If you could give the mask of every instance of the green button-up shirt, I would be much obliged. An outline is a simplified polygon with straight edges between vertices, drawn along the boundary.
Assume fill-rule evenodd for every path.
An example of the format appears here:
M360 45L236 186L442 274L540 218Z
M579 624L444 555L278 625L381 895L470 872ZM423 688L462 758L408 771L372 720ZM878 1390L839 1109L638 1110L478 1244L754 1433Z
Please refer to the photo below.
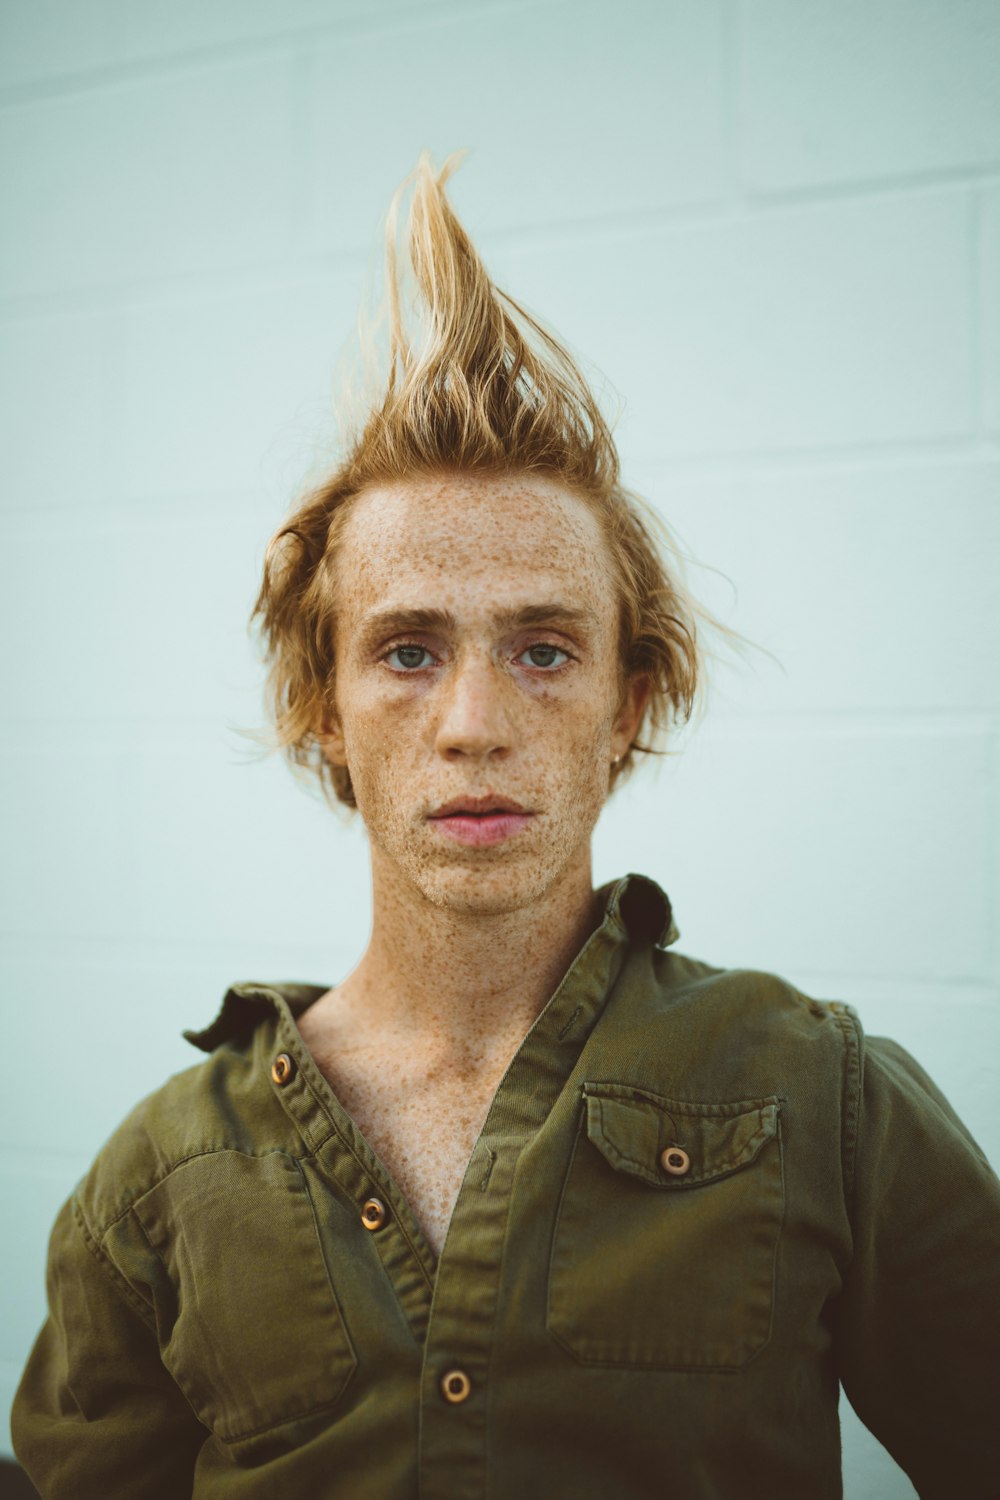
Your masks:
M985 1500L1000 1490L1000 1183L962 1122L921 1067L893 1041L866 1037L850 1006L811 999L772 973L719 968L668 949L679 935L666 896L652 881L633 875L603 889L606 913L523 1040L496 1092L466 1170L439 1262L397 1185L320 1073L294 1021L326 985L234 984L210 1027L184 1036L210 1055L140 1102L113 1134L56 1218L48 1256L49 1311L15 1395L12 1433L18 1457L46 1500L546 1500L745 1500L749 1496L834 1500L842 1492L837 1385L928 1500Z

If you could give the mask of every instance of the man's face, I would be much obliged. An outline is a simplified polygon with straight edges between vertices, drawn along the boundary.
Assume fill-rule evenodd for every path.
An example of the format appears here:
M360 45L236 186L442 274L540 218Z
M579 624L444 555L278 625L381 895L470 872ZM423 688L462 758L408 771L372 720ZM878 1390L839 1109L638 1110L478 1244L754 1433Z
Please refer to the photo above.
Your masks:
M357 804L368 830L378 875L413 883L435 906L480 913L513 911L538 899L561 877L590 873L590 836L607 794L610 761L626 751L644 699L639 683L620 713L617 601L609 556L599 523L585 503L555 482L528 476L487 477L463 475L398 481L364 491L352 504L336 559L335 712L323 749L332 762L348 766ZM498 799L522 807L522 814L494 806Z

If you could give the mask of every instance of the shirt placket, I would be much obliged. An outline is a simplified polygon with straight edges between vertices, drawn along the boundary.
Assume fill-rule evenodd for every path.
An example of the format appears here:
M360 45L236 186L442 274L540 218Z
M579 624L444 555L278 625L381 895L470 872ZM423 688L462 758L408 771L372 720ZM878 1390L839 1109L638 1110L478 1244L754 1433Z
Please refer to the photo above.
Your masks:
M626 955L625 933L615 906L591 937L523 1041L499 1085L467 1167L450 1222L436 1274L421 1373L419 1436L419 1500L485 1500L488 1491L490 1372L491 1354L498 1336L497 1317L513 1180L521 1153L544 1122L570 1074L579 1051L598 1018Z
M320 1174L355 1208L358 1221L375 1247L418 1347L426 1337L435 1272L434 1255L403 1193L344 1107L316 1065L280 992L271 992L278 1017L273 1031L262 1045L260 1064L269 1066L282 1103L310 1147ZM288 1056L292 1064L286 1080L276 1082L271 1058ZM369 1206L375 1198L384 1209L374 1230Z

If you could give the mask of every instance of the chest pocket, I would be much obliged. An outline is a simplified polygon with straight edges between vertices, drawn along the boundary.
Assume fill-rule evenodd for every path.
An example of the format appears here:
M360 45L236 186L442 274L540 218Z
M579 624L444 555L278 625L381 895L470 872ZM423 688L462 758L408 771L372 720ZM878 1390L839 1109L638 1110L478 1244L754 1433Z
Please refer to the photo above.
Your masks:
M626 1085L590 1081L583 1085L584 1109L557 1212L548 1275L547 1329L579 1362L686 1369L734 1369L747 1364L770 1337L776 1257L784 1207L778 1097L722 1103L681 1102Z
M305 1178L296 1160L277 1151L258 1157L221 1149L184 1162L134 1205L133 1212L165 1269L171 1291L170 1303L157 1308L162 1360L202 1422L226 1443L254 1438L284 1424L316 1415L336 1404L358 1364L331 1285Z

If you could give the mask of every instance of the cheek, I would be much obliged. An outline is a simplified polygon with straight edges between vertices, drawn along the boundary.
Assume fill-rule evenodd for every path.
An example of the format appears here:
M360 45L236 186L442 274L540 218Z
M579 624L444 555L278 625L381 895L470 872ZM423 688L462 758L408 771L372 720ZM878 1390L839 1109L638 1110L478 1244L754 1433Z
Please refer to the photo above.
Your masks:
M370 833L387 835L398 815L407 802L406 791L414 779L395 762L392 752L382 743L366 744L363 754L352 754L348 745L348 762L355 802L364 822Z
M343 684L341 716L345 745L349 756L367 760L372 758L372 752L387 751L391 744L407 739L412 739L421 715L421 704L415 700L412 688L405 694L380 691L378 682L356 681Z
M422 790L421 773L426 770L426 706L408 697L383 698L376 694L358 695L352 697L350 714L343 720L344 749L357 805L365 822L377 827L391 821L393 809L408 804L410 792L419 796Z
M532 725L533 731L525 745L526 761L535 760L538 772L561 789L567 800L585 795L588 803L591 799L590 788L597 787L601 796L606 792L605 773L610 760L610 740L615 718L615 705L606 684L593 683L587 692L570 703L544 700L537 703Z
M597 741L610 738L617 711L618 686L611 678L594 674L569 698L556 705L561 711L566 736L587 745L593 755Z

